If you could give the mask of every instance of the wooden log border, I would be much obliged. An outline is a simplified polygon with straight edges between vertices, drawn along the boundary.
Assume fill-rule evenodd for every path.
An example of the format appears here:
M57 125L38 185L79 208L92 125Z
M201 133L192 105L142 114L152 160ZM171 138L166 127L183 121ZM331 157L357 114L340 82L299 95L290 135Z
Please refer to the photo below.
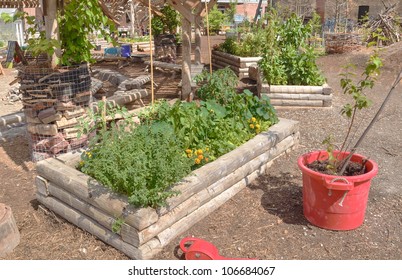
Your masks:
M261 57L241 57L214 50L213 50L211 55L212 63L213 67L221 69L222 68L228 67L232 69L240 79L249 77L249 73L248 68L251 66L256 66Z
M332 104L332 88L327 84L320 86L307 86L285 85L270 85L264 82L258 67L252 66L249 69L249 74L253 78L257 80L257 91L259 96L265 96L269 97L272 105L277 108L278 107L330 107Z
M150 259L178 235L185 231L218 208L269 168L275 159L285 152L289 151L299 142L298 122L281 118L279 123L273 126L266 132L260 134L238 148L195 171L173 187L181 192L178 196L171 198L167 201L167 206L156 210L151 208L135 208L128 204L127 197L113 193L88 176L75 169L75 165L79 161L80 153L74 153L66 154L59 158L51 158L37 163L37 171L38 175L35 180L38 201L70 222L87 231L134 259ZM113 227L118 219L123 219L123 223L117 232L113 232Z

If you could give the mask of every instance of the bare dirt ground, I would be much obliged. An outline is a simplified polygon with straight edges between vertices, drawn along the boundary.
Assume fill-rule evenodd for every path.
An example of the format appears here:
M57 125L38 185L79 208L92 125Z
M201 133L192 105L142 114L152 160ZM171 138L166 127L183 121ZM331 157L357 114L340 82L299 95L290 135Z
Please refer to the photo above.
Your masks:
M346 121L339 113L342 105L347 99L340 91L338 74L342 71L341 67L351 62L358 64L358 69L362 69L369 53L366 49L354 53L324 56L319 59L319 64L334 92L333 108L323 109L278 109L278 116L300 121L301 142L291 153L280 157L268 171L266 175L260 177L219 209L179 236L158 254L154 259L177 259L183 257L177 250L177 246L182 238L190 235L208 240L216 245L222 255L229 257L245 257L266 259L402 259L402 190L400 186L402 175L400 171L402 151L402 85L398 88L374 128L368 135L359 152L376 161L380 168L378 176L373 180L364 224L358 229L351 231L331 231L318 228L308 223L302 213L302 191L301 174L296 165L297 157L306 152L322 147L321 142L329 134L335 135L338 144L346 129ZM39 205L35 199L33 181L35 174L35 165L30 161L27 141L24 137L18 137L4 143L0 143L0 202L10 205L14 213L21 235L21 243L6 259L128 259L125 255L65 221ZM380 105L402 65L402 42L381 50L385 66L376 86L370 93L374 102L373 106L361 119L360 130L364 128ZM5 88L7 81L4 76L0 76L0 88ZM0 108L0 116L9 113L2 102ZM168 74L165 83L170 86L175 85ZM141 69L134 69L124 68L130 74Z

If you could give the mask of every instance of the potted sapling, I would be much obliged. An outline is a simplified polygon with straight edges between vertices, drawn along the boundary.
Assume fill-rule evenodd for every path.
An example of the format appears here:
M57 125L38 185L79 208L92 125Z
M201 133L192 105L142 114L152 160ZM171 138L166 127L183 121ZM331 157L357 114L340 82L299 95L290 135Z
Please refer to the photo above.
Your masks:
M352 133L357 115L361 110L369 107L372 103L366 94L366 90L373 88L376 78L382 66L382 62L376 51L368 61L360 80L356 82L352 79L353 73L347 68L345 73L341 74L340 84L344 94L348 94L353 98L353 102L345 104L340 112L349 119L346 135L341 146L336 148L331 137L327 137L323 143L327 145L327 150L320 150L307 153L299 157L298 165L302 172L303 182L303 209L304 215L309 222L319 227L332 230L352 230L363 224L371 181L378 174L378 166L375 161L357 153L357 149L375 122L395 88L401 79L402 73L398 76L381 106L365 130L353 145Z

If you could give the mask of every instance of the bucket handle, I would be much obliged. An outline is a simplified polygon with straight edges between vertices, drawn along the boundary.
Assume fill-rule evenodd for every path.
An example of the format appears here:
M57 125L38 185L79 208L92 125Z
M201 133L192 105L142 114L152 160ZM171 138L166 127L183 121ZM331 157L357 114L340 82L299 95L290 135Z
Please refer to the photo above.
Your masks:
M325 187L330 190L334 190L349 191L353 189L354 187L354 186L353 182L349 182L346 178L340 177L338 177L331 180L327 179L325 179ZM339 182L340 181L342 182Z
M185 253L189 252L188 251L187 247L184 245L188 242L192 242L193 243L195 241L201 240L201 239L193 237L186 237L181 240L179 246L180 244L180 249Z

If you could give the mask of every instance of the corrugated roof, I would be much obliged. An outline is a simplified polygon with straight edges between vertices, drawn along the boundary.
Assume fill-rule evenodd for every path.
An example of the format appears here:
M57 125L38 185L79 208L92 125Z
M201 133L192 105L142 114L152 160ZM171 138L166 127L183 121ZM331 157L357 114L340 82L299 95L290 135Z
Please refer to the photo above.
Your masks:
M34 8L39 6L39 0L10 0L4 1L0 0L0 8Z

